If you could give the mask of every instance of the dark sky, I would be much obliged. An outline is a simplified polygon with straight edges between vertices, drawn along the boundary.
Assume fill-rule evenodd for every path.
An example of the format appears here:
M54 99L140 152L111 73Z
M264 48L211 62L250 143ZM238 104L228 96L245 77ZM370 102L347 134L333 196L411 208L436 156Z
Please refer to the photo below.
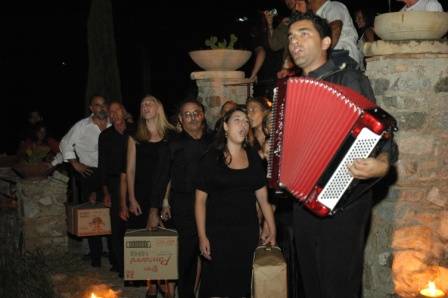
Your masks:
M56 137L61 137L72 124L84 116L84 100L88 65L86 37L86 23L90 0L73 0L56 2L36 1L23 3L1 4L0 15L0 33L3 41L0 47L0 79L2 83L2 100L4 104L2 122L2 141L0 152L14 151L17 143L18 133L25 122L27 113L33 109L39 109L44 115L46 122ZM141 76L142 56L149 60L151 79L150 91L164 102L169 112L173 111L175 104L187 95L193 83L189 78L190 72L198 69L188 56L188 50L203 48L203 41L212 34L227 38L230 33L237 33L246 25L236 22L237 16L248 16L251 20L263 9L277 8L281 12L286 13L282 0L269 0L249 1L243 0L207 1L203 0L189 1L134 1L112 0L118 57L124 104L135 114L143 91ZM387 1L362 1L373 13L387 11ZM342 1L351 8L360 1ZM395 9L401 5L392 0ZM188 7L179 6L185 4L191 5Z

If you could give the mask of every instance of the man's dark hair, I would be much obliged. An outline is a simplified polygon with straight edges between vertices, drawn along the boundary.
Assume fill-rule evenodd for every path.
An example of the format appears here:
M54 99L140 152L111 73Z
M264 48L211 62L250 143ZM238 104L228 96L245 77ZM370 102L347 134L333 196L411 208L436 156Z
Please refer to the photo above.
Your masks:
M181 112L181 110L186 104L190 103L194 104L200 107L205 114L205 108L203 104L199 101L197 99L191 98L187 98L180 103L178 107L178 114L182 113Z
M310 12L304 13L305 14L295 12L291 15L290 22L290 26L294 23L298 21L301 21L306 20L310 21L318 32L321 38L322 39L326 37L332 38L331 37L331 29L326 19L322 18L321 17Z
M105 97L104 96L97 94L95 94L91 96L89 100L89 105L92 105L94 100L96 97L100 97L104 99L105 103L107 103L107 101Z

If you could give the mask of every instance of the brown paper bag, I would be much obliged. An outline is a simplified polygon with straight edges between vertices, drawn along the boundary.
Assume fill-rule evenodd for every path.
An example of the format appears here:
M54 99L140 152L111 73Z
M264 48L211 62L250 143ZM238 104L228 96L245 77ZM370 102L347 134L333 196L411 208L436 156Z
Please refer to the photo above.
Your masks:
M100 203L93 204L89 202L78 205L66 205L68 232L80 237L89 236L94 236L107 235L111 234L111 225L109 208L104 206L104 204Z
M144 229L138 230L133 230L126 232L124 239L124 276L125 280L170 280L178 278L177 258L178 254L178 236L177 231L163 228L159 228L154 231Z
M282 254L281 250L278 246L273 247L269 246L259 246L255 251L253 264L252 279L252 298L287 298L288 294L287 285L287 266Z

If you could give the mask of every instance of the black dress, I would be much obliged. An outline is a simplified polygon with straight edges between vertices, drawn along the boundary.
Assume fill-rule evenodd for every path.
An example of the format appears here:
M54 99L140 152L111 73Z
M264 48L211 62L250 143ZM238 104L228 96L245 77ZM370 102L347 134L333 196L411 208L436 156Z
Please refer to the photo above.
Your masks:
M150 208L160 208L161 204L163 191L158 184L158 180L160 175L160 169L162 168L160 156L162 150L168 150L167 140L163 140L158 142L136 142L135 177L134 187L135 197L140 206L142 213L141 215L137 216L132 215L129 219L128 224L128 228L141 229L146 227Z
M215 150L210 150L201 161L197 189L204 191L208 194L206 205L206 233L210 242L211 254L211 261L204 262L201 284L201 297L237 297L250 296L251 273L253 254L259 239L259 228L257 216L255 191L266 185L265 173L257 153L252 150L247 150L249 165L246 169L231 169L218 159L219 153Z

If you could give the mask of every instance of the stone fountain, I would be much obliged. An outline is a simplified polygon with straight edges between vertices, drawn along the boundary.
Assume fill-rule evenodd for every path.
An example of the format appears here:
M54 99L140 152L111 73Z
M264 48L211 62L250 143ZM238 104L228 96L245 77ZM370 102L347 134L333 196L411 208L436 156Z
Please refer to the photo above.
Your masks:
M207 122L210 127L214 127L216 121L219 117L219 112L222 104L229 100L232 100L240 104L244 104L247 98L252 95L252 84L246 79L243 71L236 71L248 61L251 55L251 51L228 49L211 49L209 50L203 50L193 51L189 53L193 61L205 70L203 71L196 71L191 73L191 79L196 81L198 88L198 99L203 103L206 108L206 116Z

